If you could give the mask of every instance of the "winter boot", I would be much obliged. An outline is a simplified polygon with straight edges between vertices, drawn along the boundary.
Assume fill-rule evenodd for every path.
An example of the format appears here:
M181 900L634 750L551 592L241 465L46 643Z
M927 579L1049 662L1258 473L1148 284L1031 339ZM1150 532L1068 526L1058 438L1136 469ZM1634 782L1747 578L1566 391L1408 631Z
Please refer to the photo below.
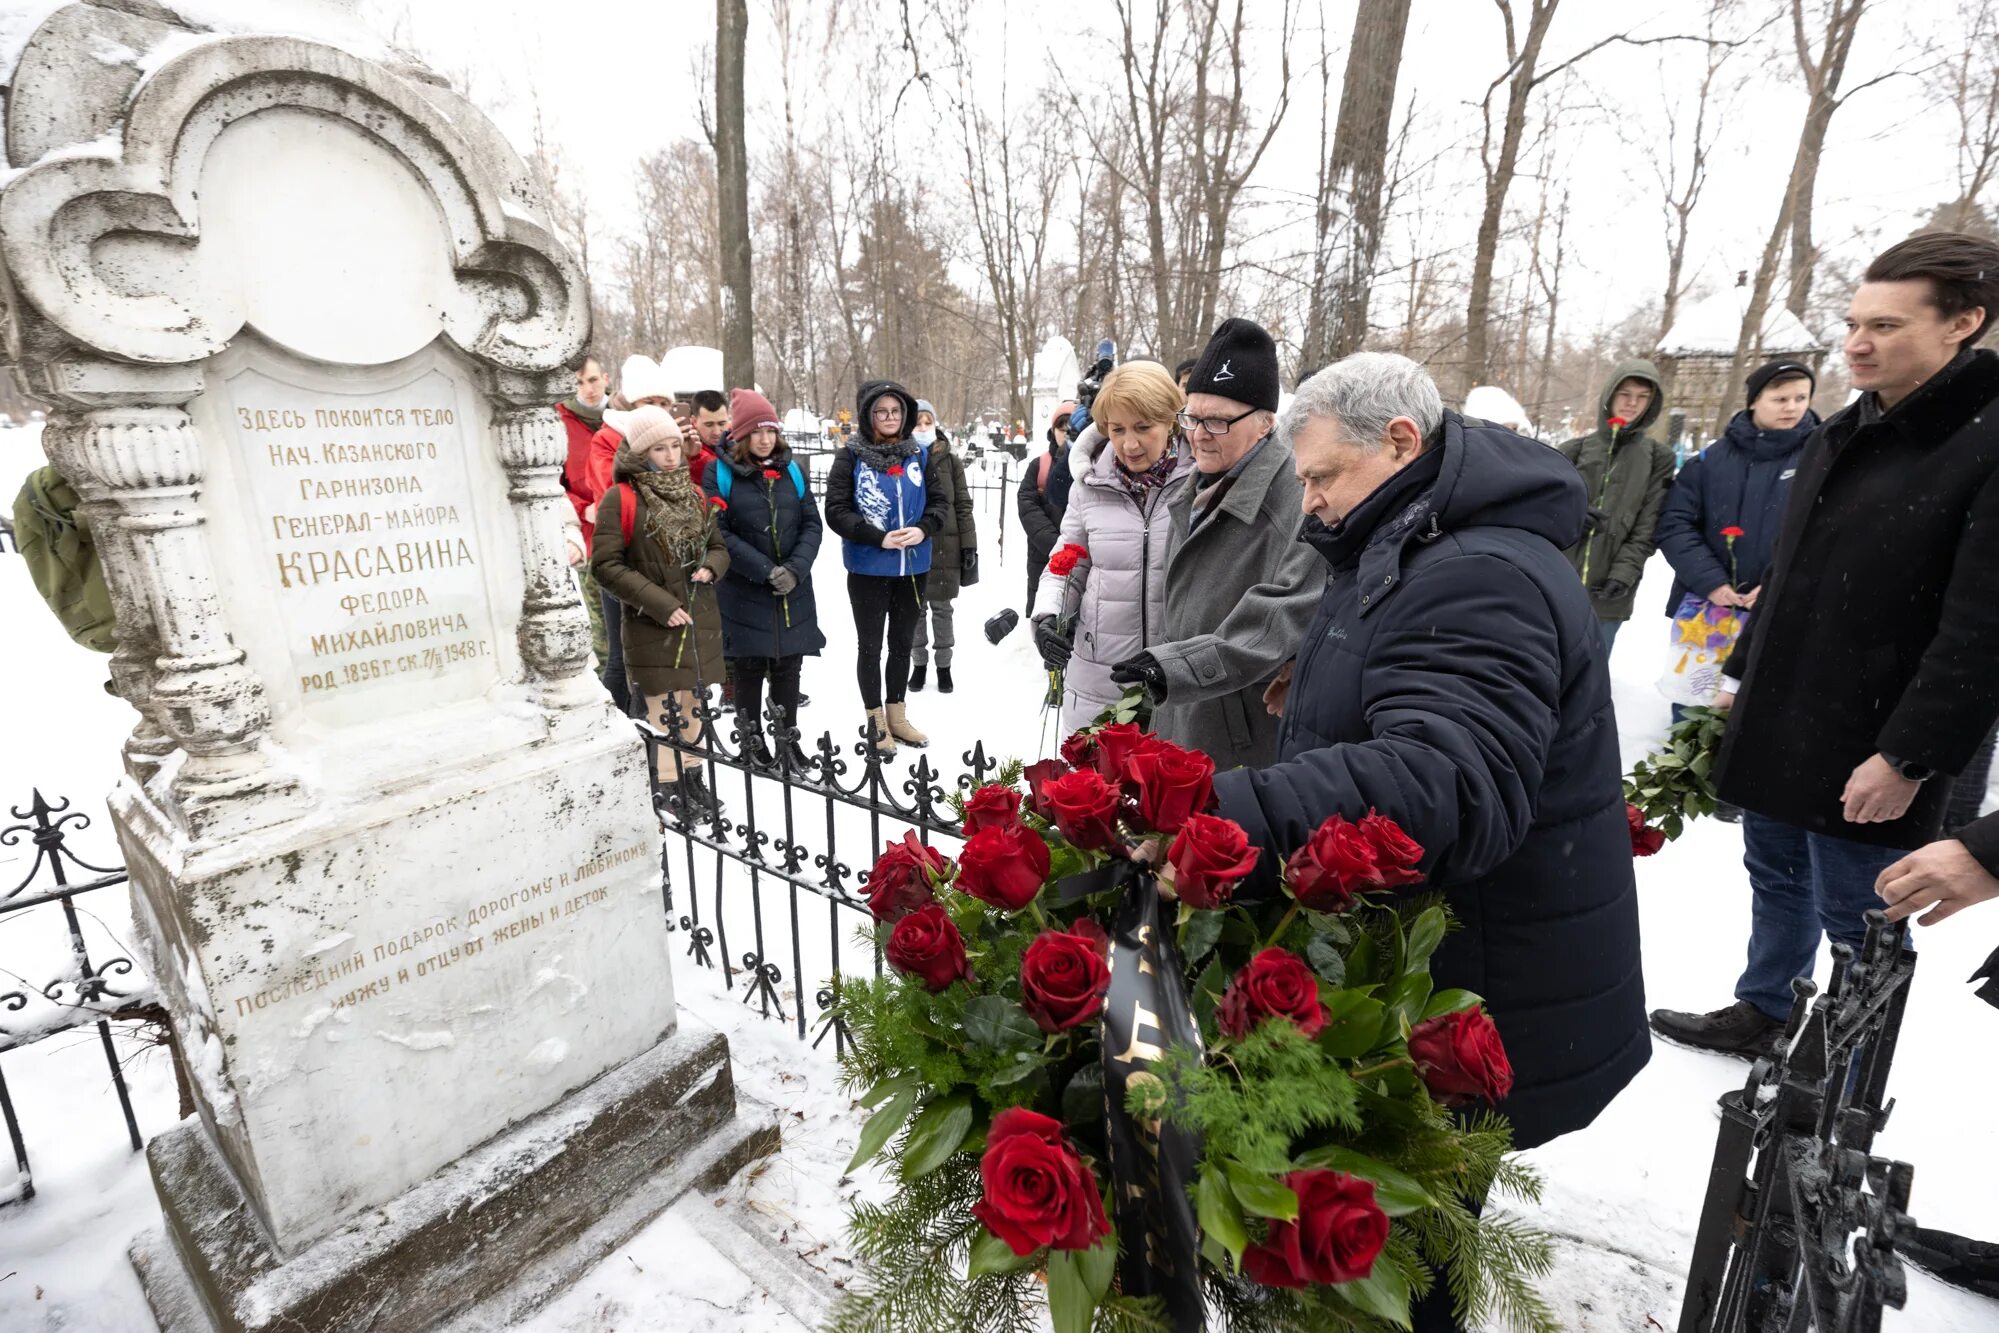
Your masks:
M924 748L929 742L929 738L909 722L906 712L906 704L897 701L886 706L887 725L894 740L915 748Z
M791 776L810 779L817 775L811 759L795 740L785 742L778 748L777 757L782 766L782 770Z
M744 736L742 744L742 760L747 766L759 771L773 771L776 766L776 758L766 743L762 731L758 729L752 729Z
M925 688L927 676L927 660L919 660L913 665L908 678L908 689L920 692Z
M1896 1247L1906 1259L1946 1283L1999 1300L1999 1243L1979 1242L1951 1233L1920 1226L1896 1241Z
M719 706L721 711L733 711L735 706L735 692L733 672L724 675L721 685L721 697Z
M667 788L662 805L666 812L686 823L696 823L714 819L720 815L720 801L704 779L705 767L688 769Z
M949 666L939 665L937 672L937 691L944 694L952 693L954 689L952 670Z
M876 752L884 759L893 758L896 751L896 739L882 709L868 709L867 713L869 724L869 736Z
M1703 1014L1668 1010L1653 1010L1649 1024L1658 1035L1676 1044L1738 1057L1752 1061L1771 1053L1783 1030L1784 1024L1769 1017L1745 1000L1722 1009Z

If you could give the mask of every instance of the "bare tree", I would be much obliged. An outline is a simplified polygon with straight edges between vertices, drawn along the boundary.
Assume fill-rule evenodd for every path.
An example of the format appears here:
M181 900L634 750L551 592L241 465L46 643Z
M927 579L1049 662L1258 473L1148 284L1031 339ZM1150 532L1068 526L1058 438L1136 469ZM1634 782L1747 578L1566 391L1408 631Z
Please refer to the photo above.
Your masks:
M748 201L748 154L745 140L744 67L748 23L747 0L717 0L716 82L715 86L716 132L714 137L717 168L722 291L722 342L724 383L745 387L755 385L751 238Z
M1936 86L1951 106L1958 128L1957 157L1958 195L1934 221L1947 230L1964 231L1981 221L1979 199L1999 171L1999 18L1992 0L1959 0L1960 30L1935 52L1942 77Z
M1411 5L1409 0L1359 0L1350 41L1330 155L1323 152L1317 201L1312 289L1301 353L1304 369L1322 366L1360 349L1367 338L1369 302L1379 252L1385 170L1396 89ZM1330 237L1337 222L1344 236L1343 256L1336 275L1332 272ZM1322 97L1331 66L1324 48L1322 20Z

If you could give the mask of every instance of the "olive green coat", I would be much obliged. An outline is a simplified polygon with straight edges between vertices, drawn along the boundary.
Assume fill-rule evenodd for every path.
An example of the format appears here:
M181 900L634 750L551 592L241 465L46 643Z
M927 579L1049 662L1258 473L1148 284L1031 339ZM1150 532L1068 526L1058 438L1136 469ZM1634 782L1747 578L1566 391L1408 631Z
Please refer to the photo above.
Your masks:
M944 526L933 539L934 545L931 568L924 587L928 600L948 602L955 599L961 589L963 552L977 549L977 538L973 504L963 463L948 439L940 433L931 450L930 459L931 485L943 494L946 519Z
M1560 450L1582 475L1593 517L1583 539L1564 552L1583 580L1594 611L1601 622L1629 620L1645 564L1656 548L1655 528L1675 473L1673 447L1647 433L1663 411L1661 380L1650 361L1633 359L1615 366L1600 393L1598 430L1560 445ZM1613 432L1609 424L1611 398L1622 381L1635 378L1651 385L1653 399L1643 414Z
M77 493L51 465L31 472L13 504L15 541L34 585L74 641L91 650L108 653L117 648L114 612L86 514L81 512Z
M692 583L688 571L673 562L645 532L645 497L629 485L613 484L601 499L592 545L591 570L600 587L621 603L622 646L627 673L636 690L652 697L683 689L693 690L724 679L721 623L713 584ZM708 524L706 554L700 567L710 570L718 583L729 567L729 555L717 526ZM636 503L631 547L624 546L622 511L626 503ZM694 620L691 627L670 628L667 623L674 611L687 607Z

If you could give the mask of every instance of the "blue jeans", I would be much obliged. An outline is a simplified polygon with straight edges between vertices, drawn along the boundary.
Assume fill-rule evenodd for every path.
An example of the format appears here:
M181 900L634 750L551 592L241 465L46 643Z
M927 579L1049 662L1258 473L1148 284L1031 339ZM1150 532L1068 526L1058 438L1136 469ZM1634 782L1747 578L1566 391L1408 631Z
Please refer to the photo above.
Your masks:
M1746 966L1734 994L1777 1021L1788 1017L1792 1005L1791 980L1812 975L1822 934L1858 948L1866 935L1865 911L1883 906L1873 889L1880 871L1907 854L1906 850L1873 846L1815 833L1746 811L1742 821L1746 864L1753 888L1753 921Z

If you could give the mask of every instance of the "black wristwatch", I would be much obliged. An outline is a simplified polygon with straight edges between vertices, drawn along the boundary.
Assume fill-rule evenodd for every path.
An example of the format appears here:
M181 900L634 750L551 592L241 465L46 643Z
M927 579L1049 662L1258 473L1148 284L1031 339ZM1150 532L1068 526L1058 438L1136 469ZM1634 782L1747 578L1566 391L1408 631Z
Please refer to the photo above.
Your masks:
M1881 756L1904 780L1920 783L1926 781L1935 775L1935 769L1914 761L1902 760L1883 752Z

